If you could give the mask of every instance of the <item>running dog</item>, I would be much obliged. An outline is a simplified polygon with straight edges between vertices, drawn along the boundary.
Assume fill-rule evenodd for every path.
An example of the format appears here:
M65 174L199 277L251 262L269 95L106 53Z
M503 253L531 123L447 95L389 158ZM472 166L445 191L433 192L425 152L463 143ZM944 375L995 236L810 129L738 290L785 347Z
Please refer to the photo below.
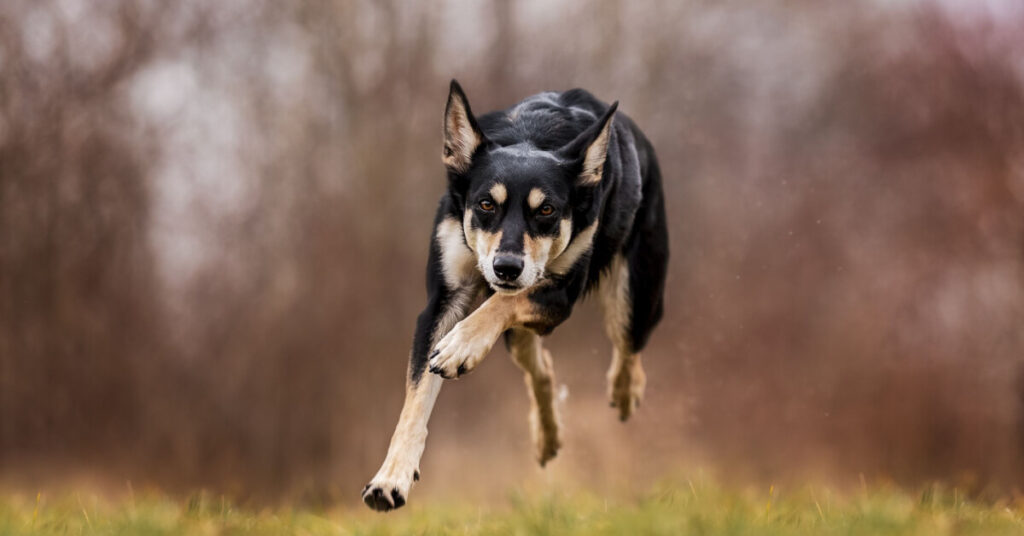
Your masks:
M668 240L660 171L653 147L630 118L581 89L537 94L506 110L475 117L462 87L453 79L444 115L442 160L447 171L447 191L441 198L434 223L427 266L428 304L417 320L407 377L405 402L383 466L361 493L369 508L386 511L405 505L412 484L419 479L419 462L425 446L428 419L444 379L456 379L476 368L502 334L513 359L524 372L531 403L530 420L536 458L541 466L555 456L560 446L551 354L543 349L541 339L569 317L576 302L589 291L597 290L603 304L606 330L612 344L612 360L607 374L609 399L623 422L635 411L642 398L646 381L639 354L662 315L663 290L668 258Z

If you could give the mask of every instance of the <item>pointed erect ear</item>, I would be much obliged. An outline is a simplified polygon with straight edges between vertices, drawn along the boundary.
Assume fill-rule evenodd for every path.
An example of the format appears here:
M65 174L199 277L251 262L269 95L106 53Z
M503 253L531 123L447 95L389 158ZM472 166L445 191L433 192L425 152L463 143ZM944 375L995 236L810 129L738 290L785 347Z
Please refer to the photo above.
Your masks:
M445 112L444 123L444 140L443 161L446 166L452 170L461 173L466 171L470 166L473 155L479 146L485 142L485 138L472 114L467 98L457 81L453 79L450 86L450 91Z
M596 185L601 181L608 150L612 125L619 101L615 101L597 121L585 130L574 140L558 151L563 158L571 160L582 160L582 168L577 180L577 185Z

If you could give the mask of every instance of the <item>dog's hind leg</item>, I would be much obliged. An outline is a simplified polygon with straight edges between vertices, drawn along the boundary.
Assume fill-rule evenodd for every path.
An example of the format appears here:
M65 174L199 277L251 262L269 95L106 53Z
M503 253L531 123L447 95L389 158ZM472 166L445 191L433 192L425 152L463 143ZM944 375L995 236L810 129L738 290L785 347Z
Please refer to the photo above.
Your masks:
M609 271L600 284L600 295L605 318L605 329L613 345L611 365L607 373L608 393L611 406L618 409L621 420L626 421L639 405L643 397L646 381L646 376L642 367L640 354L634 350L630 329L632 317L629 282L629 268L624 257L620 254L614 257Z
M600 283L600 292L604 308L607 333L613 344L612 362L607 375L610 402L619 412L620 419L624 421L634 412L644 395L646 376L642 367L640 354L663 313L663 297L669 252L666 221L660 183L660 173L656 160L651 159L643 191L644 201L635 218L634 228L626 245L613 259L609 270Z
M513 359L524 372L524 377L531 405L529 418L536 459L542 467L550 460L555 457L560 447L558 418L554 398L554 376L553 365L550 353L542 348L541 337L531 330L524 328L515 328L505 332L506 342Z

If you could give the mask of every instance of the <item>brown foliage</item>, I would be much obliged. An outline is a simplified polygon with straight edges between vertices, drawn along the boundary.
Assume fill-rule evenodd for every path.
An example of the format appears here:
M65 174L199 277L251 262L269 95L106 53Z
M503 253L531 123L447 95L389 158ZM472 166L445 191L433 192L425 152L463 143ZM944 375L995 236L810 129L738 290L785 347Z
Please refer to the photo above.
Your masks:
M0 7L0 470L11 481L76 471L102 477L260 493L359 488L383 455L398 410L412 324L424 298L421 279L435 200L442 190L440 118L448 78L459 77L477 111L503 107L535 91L583 86L609 101L618 99L654 142L665 170L673 249L666 317L645 355L650 394L636 421L622 428L602 401L604 368L610 355L588 306L551 338L556 369L573 394L566 403L567 446L553 472L596 484L651 478L671 468L706 464L728 474L776 479L811 475L892 477L903 481L975 475L1000 484L1018 483L1024 423L1021 373L1024 222L1024 12L995 2L955 8L927 2L888 8L800 2L738 3L567 3L555 9L511 2L495 10L460 2L438 10L395 2L208 3L125 1L101 3L11 1ZM492 482L516 483L530 463L520 379L499 348L479 372L446 388L436 411L423 469L443 486L486 472Z

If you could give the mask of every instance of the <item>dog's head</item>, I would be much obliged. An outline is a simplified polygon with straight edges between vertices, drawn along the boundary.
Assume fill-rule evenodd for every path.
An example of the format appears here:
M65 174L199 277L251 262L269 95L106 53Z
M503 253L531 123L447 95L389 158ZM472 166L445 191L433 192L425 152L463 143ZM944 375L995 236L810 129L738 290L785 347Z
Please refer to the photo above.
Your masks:
M611 127L617 103L613 104L604 115L570 142L555 150L542 150L527 143L502 147L488 140L472 114L467 98L458 83L453 80L445 112L443 161L448 170L450 195L463 208L463 228L468 246L475 253L478 267L490 286L498 293L514 294L533 287L544 278L549 266L565 252L573 236L573 229L582 229L596 219L595 193L601 182L611 136Z

